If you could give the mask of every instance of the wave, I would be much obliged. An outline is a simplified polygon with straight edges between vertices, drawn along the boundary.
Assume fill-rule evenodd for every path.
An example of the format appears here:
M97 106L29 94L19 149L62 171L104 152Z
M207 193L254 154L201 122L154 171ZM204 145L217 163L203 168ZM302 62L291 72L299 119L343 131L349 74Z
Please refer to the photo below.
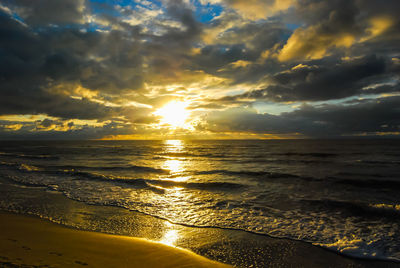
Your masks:
M247 186L242 184L227 182L206 182L202 183L190 182L178 182L170 180L146 180L152 184L158 185L166 188L173 187L181 187L190 189L205 190L223 190L221 189L232 190L246 188Z
M194 171L189 171L188 174L199 175L212 175L216 174L221 175L253 178L257 180L272 179L293 179L318 182L346 185L358 188L381 189L400 189L400 180L390 179L386 176L379 174L366 174L354 172L339 172L335 174L338 176L329 176L324 178L301 176L295 174L263 171L249 171L241 170L237 171L221 169L216 170ZM104 175L95 171L134 171L138 174L144 173L157 174L170 174L168 170L136 165L101 167L75 166L52 166L30 165L22 163L18 163L0 162L0 165L10 167L16 171L32 173L39 172L43 174L61 176L70 176L84 178L94 180L102 180L118 182L130 184L135 184L139 183L138 178L121 177L108 174ZM223 182L215 182L210 186L205 183L189 184L185 184L179 185L179 183L173 180L149 180L150 184L156 182L157 185L165 187L172 185L177 187L206 189L235 189L243 187L241 186L237 187L236 185ZM135 182L128 182L132 180Z
M11 167L17 170L29 172L39 171L41 170L39 167L22 163L23 164L18 163L6 162L1 161L0 164L0 166L7 167Z
M357 160L354 162L359 163L365 164L378 165L400 165L400 161L396 161L384 160L385 161L377 160Z
M333 183L339 184L343 184L362 188L384 189L400 189L400 180L376 179L351 179L345 178L327 177L326 179Z
M349 172L340 172L336 173L337 176L341 176L358 177L375 177L379 178L388 177L388 175L381 174L375 173L367 173Z
M267 159L257 158L251 159L253 158L249 159L246 159L240 160L240 163L258 163L277 164L291 165L302 164L323 164L330 163L333 161L330 159L303 159L286 159L288 158L280 159Z
M277 173L265 171L241 171L221 170L210 170L206 171L198 171L194 172L194 174L199 175L208 175L217 174L235 176L235 175L244 176L257 177L278 178L300 178L300 176L292 174L284 173Z
M56 156L46 155L30 155L14 153L0 152L0 156L4 156L14 158L30 159L35 160L59 160L60 158Z
M322 211L336 213L339 211L350 217L359 217L363 219L375 219L382 220L382 218L395 219L400 219L400 205L392 204L394 205L382 204L369 204L358 202L354 202L342 200L321 199L319 200L302 199L301 202L305 203L308 207Z
M285 153L277 153L274 155L292 156L310 157L323 158L331 157L335 157L339 155L338 154L330 153L302 153L289 152Z
M231 158L225 154L215 153L198 153L180 152L167 152L169 153L164 153L159 155L159 156L166 157L198 157L215 158Z
M136 179L119 177L107 176L101 174L97 174L84 172L73 172L72 174L75 176L87 178L93 180L99 180L109 182L114 182L121 183L143 188L156 186L166 188L173 188L180 187L189 189L208 190L220 190L224 189L231 190L238 189L247 187L245 185L241 184L226 182L206 182L202 183L192 182L185 182L169 180L157 180L137 178Z
M107 171L108 170L118 171L122 171L126 170L129 171L129 170L138 172L143 173L148 173L165 174L169 174L169 172L168 170L155 168L145 166L129 165L128 166L124 166L104 167L100 167L90 168L90 167L87 169L95 169Z
M37 165L34 166L23 163L1 162L0 161L0 165L12 167L16 168L20 170L33 171L41 171L50 173L57 171L61 172L66 171L74 171L78 172L81 170L88 170L111 171L134 171L138 173L142 173L165 174L169 174L168 170L143 166L134 165L118 166L99 167L91 166L65 165L53 165L49 166Z
M400 213L400 204L387 204L381 203L379 204L369 204L370 207L376 209L386 210L387 211Z
M27 172L33 174L47 175L61 177L69 176L73 178L73 180L82 180L99 181L122 184L128 185L139 189L146 188L163 194L165 190L169 188L181 188L201 190L232 190L241 189L247 187L246 185L228 182L206 182L202 183L198 182L186 182L170 180L159 180L136 178L129 178L102 174L91 172L75 170L57 170L53 171L40 169L34 166L29 166L25 164L7 163L0 163L0 164L4 164L21 172ZM38 180L37 182L27 181L22 178L20 179L16 176L11 176L2 174L3 176L11 178L15 181L29 185L46 186Z
M11 182L15 183L19 185L31 187L45 187L43 188L51 187L51 186L46 184L39 181L30 181L24 180L24 179L14 175L6 174L2 174L1 172L1 178Z
M31 172L35 172L39 171L48 174L56 174L60 175L65 174L81 176L92 178L103 175L97 173L89 172L87 171L127 171L131 170L140 173L169 174L171 173L168 170L143 166L132 165L122 166L99 167L81 166L62 165L60 166L46 166L36 165L36 166L18 163L0 162L0 165L12 167L21 171ZM283 178L304 178L297 175L286 173L282 173L263 171L240 171L224 170L219 170L193 171L189 172L196 175L211 175L216 174L232 176L241 176L276 179ZM113 177L110 174L106 176ZM303 179L311 179L309 177Z

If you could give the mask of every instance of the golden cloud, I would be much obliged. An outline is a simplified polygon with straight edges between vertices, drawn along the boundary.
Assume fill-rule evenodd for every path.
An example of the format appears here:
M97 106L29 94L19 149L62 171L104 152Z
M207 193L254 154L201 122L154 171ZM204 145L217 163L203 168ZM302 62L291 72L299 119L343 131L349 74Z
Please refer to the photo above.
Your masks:
M346 32L330 33L323 33L318 25L305 28L306 29L300 28L295 30L279 53L278 58L281 61L286 61L298 59L319 59L329 54L329 49L336 47L337 48L341 47L348 48L356 41L356 37L350 33Z
M244 17L251 20L263 19L276 13L287 9L294 4L294 0L236 0L231 0L227 2L235 9Z
M361 42L369 40L378 36L382 34L387 31L390 27L394 25L395 22L393 18L389 16L376 16L378 17L374 17L369 20L370 27L366 29L367 36L366 36L360 40Z

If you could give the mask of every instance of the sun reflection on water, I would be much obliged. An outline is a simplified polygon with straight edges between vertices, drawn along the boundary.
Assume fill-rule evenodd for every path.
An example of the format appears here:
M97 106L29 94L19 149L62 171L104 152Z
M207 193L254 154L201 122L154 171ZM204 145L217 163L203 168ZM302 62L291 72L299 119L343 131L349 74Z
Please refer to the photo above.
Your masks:
M172 224L168 222L166 222L165 225L166 232L165 232L163 237L161 238L159 242L170 246L175 246L175 244L179 237L179 233L178 230L174 229Z
M169 159L165 160L163 164L162 163L162 168L170 171L171 176L167 179L170 179L179 182L188 180L191 177L187 176L182 176L186 170L184 163L188 160L183 157L170 157ZM168 140L164 141L165 146L164 150L168 153L178 153L182 152L185 148L184 143L182 140Z
M181 140L165 140L164 142L166 146L166 150L169 152L177 152L181 151L184 147L183 141Z
M171 180L179 182L188 180L191 177L189 176L182 176L186 170L183 164L185 162L184 161L176 159L169 159L171 160L166 160L163 164L162 168L165 169L169 170L171 175L168 179Z
M163 168L168 170L172 173L171 174L181 173L184 170L182 161L175 159L169 159L171 160L166 160L163 165Z

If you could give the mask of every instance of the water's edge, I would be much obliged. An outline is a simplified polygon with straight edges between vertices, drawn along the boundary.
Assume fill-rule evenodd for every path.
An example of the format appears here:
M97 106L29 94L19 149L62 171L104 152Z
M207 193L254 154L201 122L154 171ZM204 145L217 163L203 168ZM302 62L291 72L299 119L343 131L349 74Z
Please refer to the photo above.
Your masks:
M34 191L39 191L55 204L69 207L72 215L82 213L94 218L87 221L99 220L100 224L95 228L89 225L85 228L76 221L71 223L71 216L67 214L65 219L42 214L38 211L22 211L0 207L1 211L40 218L67 228L117 235L146 238L153 241L160 242L190 250L210 259L240 267L265 267L266 255L271 256L269 252L260 252L260 248L272 242L279 251L280 244L288 244L295 249L307 250L316 260L322 252L328 253L329 258L333 258L339 262L356 264L362 267L377 267L381 264L385 267L400 267L400 262L396 260L375 258L362 258L344 254L334 250L310 243L306 241L272 236L239 229L208 226L194 226L172 222L161 217L151 215L135 210L130 210L115 206L102 206L94 204L89 204L68 198L65 194L48 190L44 187L35 187ZM107 225L109 220L116 215L122 219L128 217L134 221L129 224L130 228L111 231L103 229L102 224ZM172 241L164 241L162 237L172 231L177 231L183 237L182 241L175 241L175 244L168 244ZM255 241L256 248L251 251L249 245L250 241ZM6 179L0 177L0 184L5 187ZM98 220L97 215L106 215L104 219ZM9 187L21 187L18 185L9 185ZM226 244L236 245L230 247ZM28 185L29 191L33 190ZM45 202L41 206L46 207ZM192 236L194 232L197 237ZM273 256L271 261L275 261Z

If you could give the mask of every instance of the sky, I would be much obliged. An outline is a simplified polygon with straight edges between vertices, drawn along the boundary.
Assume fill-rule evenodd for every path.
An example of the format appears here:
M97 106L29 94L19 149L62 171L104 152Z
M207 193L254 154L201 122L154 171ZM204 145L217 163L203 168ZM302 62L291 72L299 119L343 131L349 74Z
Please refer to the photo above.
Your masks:
M400 0L392 0L135 0L0 0L0 139L238 139L400 137Z

